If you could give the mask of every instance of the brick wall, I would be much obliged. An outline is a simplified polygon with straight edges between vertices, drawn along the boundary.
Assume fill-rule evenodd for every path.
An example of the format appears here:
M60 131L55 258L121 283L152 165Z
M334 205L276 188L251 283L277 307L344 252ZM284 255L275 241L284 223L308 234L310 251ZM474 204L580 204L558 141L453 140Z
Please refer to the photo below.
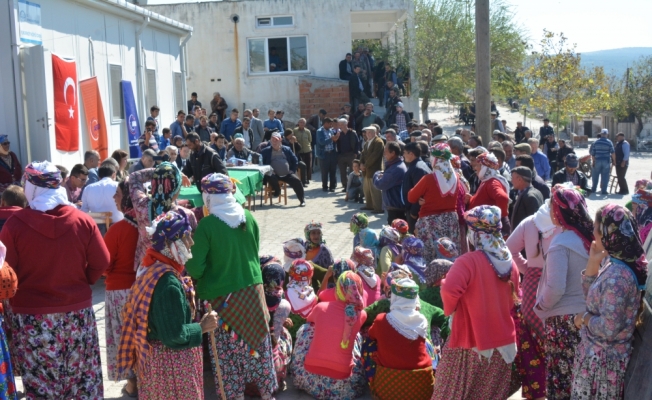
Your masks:
M329 117L336 117L340 115L340 110L343 105L349 102L348 86L348 82L336 79L308 77L304 77L299 80L300 113L302 117L307 118L315 114L322 108L326 110Z

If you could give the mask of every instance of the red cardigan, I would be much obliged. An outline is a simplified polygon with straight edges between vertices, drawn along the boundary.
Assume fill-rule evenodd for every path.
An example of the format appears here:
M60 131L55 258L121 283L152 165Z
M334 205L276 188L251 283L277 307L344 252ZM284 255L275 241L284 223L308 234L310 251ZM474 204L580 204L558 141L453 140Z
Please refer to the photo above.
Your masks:
M369 337L377 341L377 361L382 367L400 370L411 370L427 368L432 365L432 360L426 350L425 338L418 337L416 340L409 340L392 327L386 318L387 313L382 313L377 315L375 320L368 332Z
M501 217L506 217L508 214L509 196L504 187L498 179L492 178L481 183L475 194L471 198L469 202L468 210L481 205L487 205L499 207L501 211Z
M130 289L136 278L136 272L134 269L134 260L138 237L138 229L127 220L123 219L115 224L111 225L104 238L105 243L110 255L110 263L106 273L106 281L105 279L106 290L119 290Z
M109 253L96 224L91 217L72 206L59 206L45 213L27 208L16 212L5 224L0 234L0 239L7 247L6 262L12 266L17 276L19 284L18 293L9 301L14 312L25 314L43 314L62 313L81 310L92 306L92 291L90 286L98 280L109 264Z
M454 313L449 344L453 349L458 347L469 349L476 347L481 351L507 345L516 341L516 335L514 323L510 313L514 305L513 294L511 286L508 282L501 281L486 257L481 251L473 251L460 256L453 264L441 286L441 294L444 306L445 315L449 316ZM519 274L516 265L512 262L511 280L516 294L519 290Z
M443 213L456 211L457 200L458 196L458 191L443 197L434 173L430 173L422 177L419 181L408 193L408 201L411 203L418 203L419 198L424 197L426 203L420 207L419 218Z

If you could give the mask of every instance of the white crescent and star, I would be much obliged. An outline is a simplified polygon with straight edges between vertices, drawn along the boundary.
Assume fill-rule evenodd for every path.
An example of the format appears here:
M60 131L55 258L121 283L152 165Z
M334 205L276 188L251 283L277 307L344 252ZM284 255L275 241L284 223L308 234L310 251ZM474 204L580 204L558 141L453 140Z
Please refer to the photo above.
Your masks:
M71 104L75 105L76 103L76 89L74 80L70 77L68 77L65 81L63 90L64 100L64 101L67 105L67 91L69 85L73 88L73 103ZM74 118L74 111L75 111L71 105L69 109L68 108L69 114L69 118Z

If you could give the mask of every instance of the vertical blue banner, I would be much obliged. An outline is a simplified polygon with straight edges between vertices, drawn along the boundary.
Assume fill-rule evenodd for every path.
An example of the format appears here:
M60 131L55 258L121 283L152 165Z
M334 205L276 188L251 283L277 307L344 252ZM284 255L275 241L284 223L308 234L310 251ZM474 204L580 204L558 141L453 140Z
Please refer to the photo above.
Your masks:
M136 105L131 82L123 80L121 82L124 105L124 112L129 144L129 158L140 158L141 152L138 143L138 138L140 137L141 133Z

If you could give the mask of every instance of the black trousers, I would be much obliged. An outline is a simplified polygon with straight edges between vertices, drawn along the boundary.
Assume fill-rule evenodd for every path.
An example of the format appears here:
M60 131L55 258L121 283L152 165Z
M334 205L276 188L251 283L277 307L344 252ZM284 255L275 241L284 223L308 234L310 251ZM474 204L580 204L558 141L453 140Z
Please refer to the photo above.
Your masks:
M344 189L347 187L348 179L348 170L353 170L352 165L354 158L355 160L356 153L349 153L345 154L338 154L337 164L340 171L340 180Z
M306 153L301 153L298 155L300 160L304 162L307 167L306 179L306 183L310 183L308 182L312 179L313 167L312 156L312 152L304 152Z
M415 228L416 223L418 219L418 217L415 219L411 217L410 213L406 211L405 214L406 218L405 218L408 223L409 228L409 232L410 234L414 234Z
M302 161L300 161L299 160L297 169L300 174L300 179L303 185L308 183L307 167L306 164Z
M396 209L390 209L388 210L387 211L388 216L387 220L387 224L391 226L392 221L396 219L404 219L405 221L406 214L404 210Z
M264 182L270 185L274 191L274 195L277 196L280 194L280 186L279 181L286 182L294 191L299 201L302 202L304 201L304 189L301 181L296 174L289 174L285 176L279 176L275 174L270 175L265 175Z
M337 165L338 154L334 151L330 151L325 153L323 158L320 161L321 174L322 178L322 189L331 189L335 190L337 186L337 181L336 177ZM330 187L328 184L330 179Z
M626 173L628 168L628 165L624 166L626 167L621 167L619 163L616 166L616 174L619 187L619 194L629 194L629 192L626 179L625 178Z

